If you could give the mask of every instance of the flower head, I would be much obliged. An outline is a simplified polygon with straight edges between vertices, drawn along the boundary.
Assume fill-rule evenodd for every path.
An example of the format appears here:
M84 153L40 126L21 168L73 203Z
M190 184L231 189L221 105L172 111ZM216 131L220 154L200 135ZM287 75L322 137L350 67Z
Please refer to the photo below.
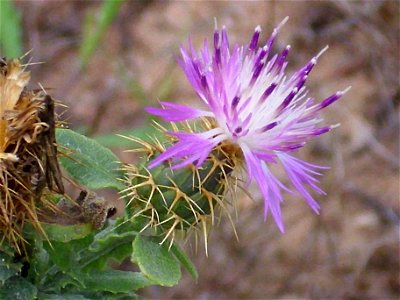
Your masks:
M302 147L311 139L329 131L336 126L318 126L322 119L317 116L320 111L340 98L347 90L337 92L319 103L315 103L313 98L307 96L305 81L324 49L290 77L285 77L286 59L291 46L287 46L280 54L271 55L271 50L279 29L286 22L287 18L276 27L264 46L259 47L258 42L261 30L258 25L248 45L235 45L230 48L226 29L215 30L211 52L206 39L200 51L196 51L189 41L189 49L181 48L181 58L179 63L199 97L206 105L205 110L162 101L163 108L146 108L149 113L162 117L165 121L176 122L205 117L212 120L213 125L203 132L170 132L179 140L150 163L148 167L152 168L169 159L174 159L173 169L192 164L200 167L213 149L222 143L233 146L240 151L240 156L248 174L248 182L255 181L260 189L265 201L264 216L271 212L280 230L284 231L280 205L282 201L281 189L292 192L274 176L270 168L270 164L278 164L283 167L295 190L302 195L312 209L318 214L319 206L306 188L307 185L320 194L325 194L317 185L318 181L315 177L324 167L308 163L291 155L295 150Z
M39 216L45 208L54 209L54 203L42 195L47 190L63 194L64 190L61 174L57 159L57 148L55 144L55 123L54 100L43 90L31 90L27 88L30 78L30 73L24 69L29 65L24 65L17 59L7 60L0 58L0 209L0 233L2 237L0 244L4 241L9 242L20 254L26 242L22 234L25 224L30 223L39 232L44 233Z

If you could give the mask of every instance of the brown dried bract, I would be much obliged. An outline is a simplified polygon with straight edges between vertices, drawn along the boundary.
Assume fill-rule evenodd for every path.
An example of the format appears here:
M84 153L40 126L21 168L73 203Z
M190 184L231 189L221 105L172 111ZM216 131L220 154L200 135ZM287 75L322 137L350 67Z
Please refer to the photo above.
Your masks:
M54 100L42 90L26 90L30 77L30 73L25 71L19 60L14 59L8 61L0 60L0 235L0 242L7 240L19 251L19 245L23 242L22 231L25 222L30 222L36 229L42 230L38 218L38 211L43 207L52 207L51 203L42 197L42 193L46 188L57 193L64 193L64 189L57 157L57 148L55 142L55 127Z

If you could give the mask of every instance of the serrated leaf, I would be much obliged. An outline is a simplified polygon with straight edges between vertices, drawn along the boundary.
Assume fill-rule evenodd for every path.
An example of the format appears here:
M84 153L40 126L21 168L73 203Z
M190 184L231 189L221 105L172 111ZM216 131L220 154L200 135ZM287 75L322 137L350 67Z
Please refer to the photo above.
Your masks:
M5 281L4 285L0 286L0 299L26 300L36 299L37 291L36 287L27 280L19 276L15 276Z
M65 152L66 156L60 158L60 163L72 178L80 184L92 190L107 188L113 188L119 190L124 189L124 185L120 180L125 174L120 170L121 164L116 156L108 149L102 146L97 142L73 131L68 129L56 129L56 135L57 143L61 152Z
M104 271L94 271L89 273L85 273L81 272L75 274L76 279L80 280L87 290L96 291L106 291L114 293L129 292L151 285L154 285L154 282L149 279L139 272L134 272L114 270L108 270Z
M198 278L198 273L196 268L192 262L183 250L179 248L180 247L175 244L173 244L170 249L171 251L179 261L182 265L189 273L192 277L193 279L197 280Z
M151 280L162 286L172 286L177 284L181 277L180 265L173 254L170 252L165 244L160 245L158 241L150 237L140 236L140 235L136 237L133 243L132 261L138 264L141 271Z

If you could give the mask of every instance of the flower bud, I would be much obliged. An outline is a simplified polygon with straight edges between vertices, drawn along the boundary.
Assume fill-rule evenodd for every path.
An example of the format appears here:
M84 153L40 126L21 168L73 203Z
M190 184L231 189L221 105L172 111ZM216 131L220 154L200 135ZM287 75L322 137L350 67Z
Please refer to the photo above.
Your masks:
M127 180L129 188L123 192L123 196L127 201L128 214L133 217L141 217L147 220L143 228L153 227L159 235L164 236L163 243L169 236L174 237L177 230L186 232L201 225L205 236L207 235L207 223L214 223L215 212L219 209L226 209L226 203L224 197L229 188L230 174L233 169L233 164L219 147L214 150L199 168L192 164L176 170L172 169L169 160L150 170L146 168L147 162L164 150L159 147L140 141L147 148L147 154L138 168L132 165L125 166L128 175Z

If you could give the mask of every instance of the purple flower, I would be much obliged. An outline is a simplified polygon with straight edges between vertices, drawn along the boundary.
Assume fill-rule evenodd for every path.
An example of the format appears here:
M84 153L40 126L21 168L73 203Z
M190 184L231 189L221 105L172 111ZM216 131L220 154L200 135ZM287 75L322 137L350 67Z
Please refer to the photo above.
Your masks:
M230 48L226 28L214 32L213 47L210 52L207 39L198 53L189 41L189 49L181 48L181 58L179 63L200 99L206 104L206 109L202 110L168 102L161 102L164 108L147 108L147 112L162 117L165 121L178 122L203 117L212 117L215 121L216 127L202 133L184 132L170 132L179 140L150 163L148 168L152 168L169 159L174 159L174 168L178 168L191 164L201 166L212 150L223 141L240 147L248 175L248 182L255 180L263 195L265 203L264 216L271 212L279 229L283 232L284 228L280 207L282 200L281 189L292 192L274 176L270 168L270 164L279 164L283 167L295 190L302 195L312 209L318 214L320 207L306 188L306 185L321 195L325 193L317 186L318 181L316 177L324 167L308 163L292 156L292 152L302 147L311 139L329 131L336 126L317 126L323 120L317 116L319 111L338 100L347 90L337 92L319 103L315 103L313 98L308 97L305 82L308 75L316 63L318 58L327 47L291 76L286 78L284 71L287 65L286 57L291 46L286 47L280 54L270 55L272 47L279 29L286 22L286 17L275 30L262 48L257 45L261 31L257 26L249 44L242 46L236 44Z

